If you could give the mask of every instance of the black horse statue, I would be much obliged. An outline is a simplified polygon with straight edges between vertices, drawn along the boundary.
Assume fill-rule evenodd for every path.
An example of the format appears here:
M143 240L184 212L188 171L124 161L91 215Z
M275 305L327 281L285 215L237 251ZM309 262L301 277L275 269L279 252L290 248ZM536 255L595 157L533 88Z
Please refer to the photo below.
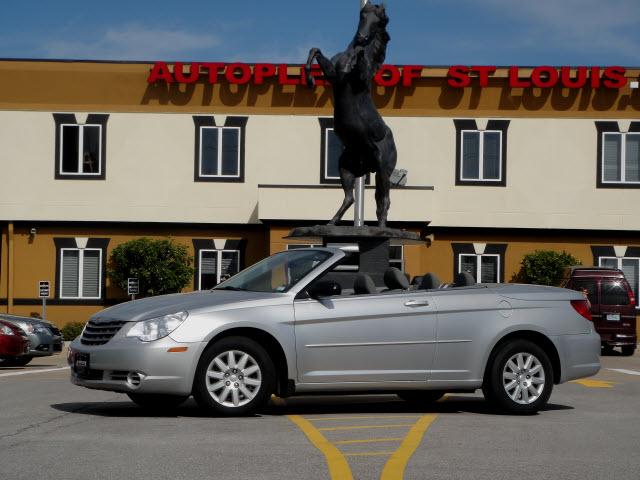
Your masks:
M361 9L358 30L353 40L345 51L328 60L318 48L311 49L305 69L307 86L312 87L316 84L311 72L311 66L314 59L318 62L326 80L332 85L334 98L334 129L344 146L344 151L339 160L340 177L345 196L343 203L329 224L334 225L340 220L346 211L354 202L354 186L356 178L361 177L369 173L376 173L376 198L378 226L385 227L390 203L390 177L396 165L397 153L392 133L379 114L372 100L371 91L374 76L384 62L387 44L390 38L386 30L388 19L384 6L368 3Z

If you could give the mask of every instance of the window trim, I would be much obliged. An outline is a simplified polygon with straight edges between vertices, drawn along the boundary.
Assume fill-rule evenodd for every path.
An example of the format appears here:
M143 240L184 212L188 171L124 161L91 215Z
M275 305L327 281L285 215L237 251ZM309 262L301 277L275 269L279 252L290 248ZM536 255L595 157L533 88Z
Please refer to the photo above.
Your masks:
M77 176L81 177L88 176L98 176L102 175L102 148L99 149L98 168L98 173L86 173L81 171L83 162L83 151L84 137L83 132L85 127L99 127L99 145L102 145L102 139L103 125L92 123L79 124L67 123L60 123L59 128L60 141L59 144L59 157L60 159L58 172L60 176ZM71 172L63 171L64 127L78 127L79 131L78 140L78 172Z
M340 183L340 176L334 177L329 175L328 171L329 137L330 132L333 132L335 136L335 129L332 127L327 127L324 131L324 145L325 145L323 158L322 165L323 170L322 175L322 181L329 183Z
M61 247L60 252L59 293L59 298L63 300L101 300L103 283L102 284L103 267L102 263L103 253L101 248L83 248ZM84 269L84 251L98 251L99 255L98 266L99 264L98 283L98 296L96 297L82 296L82 284ZM65 251L79 251L78 282L78 296L63 296L63 282L64 264L63 260Z
M391 259L391 257L389 257L389 265L391 268L391 262L397 262L399 261L401 266L399 270L403 272L404 274L405 270L405 258L404 245L397 243L399 244L390 243L390 247L400 247L401 254L401 258L399 260L395 259ZM390 249L389 252L390 254Z
M455 149L456 155L455 162L455 177L454 181L456 186L468 186L507 187L508 130L511 122L511 120L499 119L488 120L485 129L479 129L475 119L454 119L453 121L456 131L455 139L456 143ZM462 131L474 131L478 132L489 131L501 131L500 154L501 152L500 167L500 180L472 180L462 178ZM482 152L483 157L485 152Z
M195 137L194 142L194 182L245 183L245 177L246 149L245 147L246 135L246 127L249 117L245 116L227 116L224 125L216 125L215 117L211 115L194 115L192 117L194 124ZM238 128L239 132L238 155L239 153L238 171L238 175L231 176L227 175L201 175L201 132L202 127L227 128ZM222 154L220 148L218 155Z
M322 185L340 185L342 180L338 177L327 177L327 168L328 164L327 160L328 150L328 129L335 132L334 123L334 117L317 117L320 125L320 168L319 183ZM365 180L365 185L371 185L371 175L366 173Z
M499 184L502 180L502 166L503 144L502 146L503 132L500 130L482 130L462 129L460 132L460 180L464 182L489 182ZM486 133L498 133L500 137L499 144L499 175L497 179L490 179L484 178L484 173L483 169L484 165L484 137ZM464 168L464 133L479 133L480 140L479 145L479 178L467 178L463 176Z
M200 126L198 164L198 176L202 179L239 179L241 175L241 147L240 143L242 139L242 128L237 126L213 126L204 125ZM214 175L203 173L202 151L203 133L205 129L214 130L218 130L218 143L217 162L218 172L222 172L222 165L223 153L222 149L223 145L223 130L236 130L238 133L238 146L236 175L224 175L221 173Z
M238 249L220 249L222 250L205 248L199 250L198 257L198 283L197 287L198 291L202 291L202 256L203 252L211 253L212 252L216 252L217 256L216 263L216 278L217 284L221 283L220 279L222 271L222 256L224 252L229 253L233 253L237 254L238 260L238 272L241 271L241 266L240 262L241 258L241 251Z
M88 114L84 123L79 123L74 113L53 113L53 117L55 126L54 167L54 178L57 180L106 180L107 155L106 153L107 133L107 125L109 118L109 114ZM100 127L99 159L98 163L99 167L99 173L62 172L62 153L63 141L62 126L78 126L79 127L90 126L96 126ZM81 170L82 159L79 159L79 167ZM79 157L83 151L79 148ZM84 140L82 134L79 139Z
M482 257L497 257L496 272L496 283L502 283L500 277L501 267L501 263L500 254L487 254L465 253L458 253L458 273L462 273L462 257L465 256L480 258L477 262L476 269L476 283L480 284L484 283L481 280L481 275Z
M626 173L626 141L627 135L637 136L640 137L640 132L625 132L603 131L599 133L601 134L600 169L600 184L604 185L629 186L635 186L640 187L640 181L625 181ZM621 137L619 166L621 174L621 181L605 180L604 176L605 170L604 166L605 152L605 135L616 135Z

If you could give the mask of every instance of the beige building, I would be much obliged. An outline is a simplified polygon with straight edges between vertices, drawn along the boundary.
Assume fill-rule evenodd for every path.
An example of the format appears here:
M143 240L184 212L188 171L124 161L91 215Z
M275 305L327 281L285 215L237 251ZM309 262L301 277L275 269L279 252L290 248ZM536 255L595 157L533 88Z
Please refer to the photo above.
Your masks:
M110 252L121 243L137 237L170 238L189 247L194 256L195 274L189 289L209 288L232 273L272 253L300 243L285 239L291 227L324 222L332 216L343 198L336 172L341 146L332 130L330 90L294 85L300 67L280 66L277 77L239 82L224 74L213 85L203 69L193 82L147 82L152 64L88 62L0 61L0 312L39 314L38 281L49 280L53 288L46 313L57 324L84 320L93 312L126 299L126 293L111 285L105 273ZM483 88L475 77L465 89L450 86L447 69L425 67L410 86L375 87L376 103L394 133L398 149L398 168L408 170L406 186L391 190L390 225L422 233L427 239L423 245L393 246L391 262L412 276L431 271L447 282L460 270L470 270L480 282L508 282L518 273L523 255L541 249L566 250L586 264L616 264L624 269L637 294L640 278L640 90L631 88L640 71L626 70L626 84L619 88L510 87L507 69L498 69ZM366 220L375 221L373 191L366 189Z

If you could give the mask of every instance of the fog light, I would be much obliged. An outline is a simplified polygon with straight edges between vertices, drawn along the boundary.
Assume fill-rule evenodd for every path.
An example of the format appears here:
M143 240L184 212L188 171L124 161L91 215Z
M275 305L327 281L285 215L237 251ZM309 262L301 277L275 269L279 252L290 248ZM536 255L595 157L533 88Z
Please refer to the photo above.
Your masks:
M139 387L141 383L142 377L139 373L135 372L130 372L127 376L127 381L131 386L135 388Z

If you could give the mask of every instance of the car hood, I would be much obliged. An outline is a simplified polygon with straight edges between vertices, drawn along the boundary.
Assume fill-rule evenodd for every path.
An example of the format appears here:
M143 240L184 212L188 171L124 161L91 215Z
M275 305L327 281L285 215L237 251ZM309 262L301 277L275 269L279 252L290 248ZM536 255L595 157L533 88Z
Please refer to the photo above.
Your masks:
M95 323L103 323L113 321L119 321L136 322L184 311L191 313L195 311L212 311L222 309L240 308L258 305L282 303L288 295L271 293L217 290L208 290L182 294L174 294L145 298L120 304L109 308L97 313L89 319Z

